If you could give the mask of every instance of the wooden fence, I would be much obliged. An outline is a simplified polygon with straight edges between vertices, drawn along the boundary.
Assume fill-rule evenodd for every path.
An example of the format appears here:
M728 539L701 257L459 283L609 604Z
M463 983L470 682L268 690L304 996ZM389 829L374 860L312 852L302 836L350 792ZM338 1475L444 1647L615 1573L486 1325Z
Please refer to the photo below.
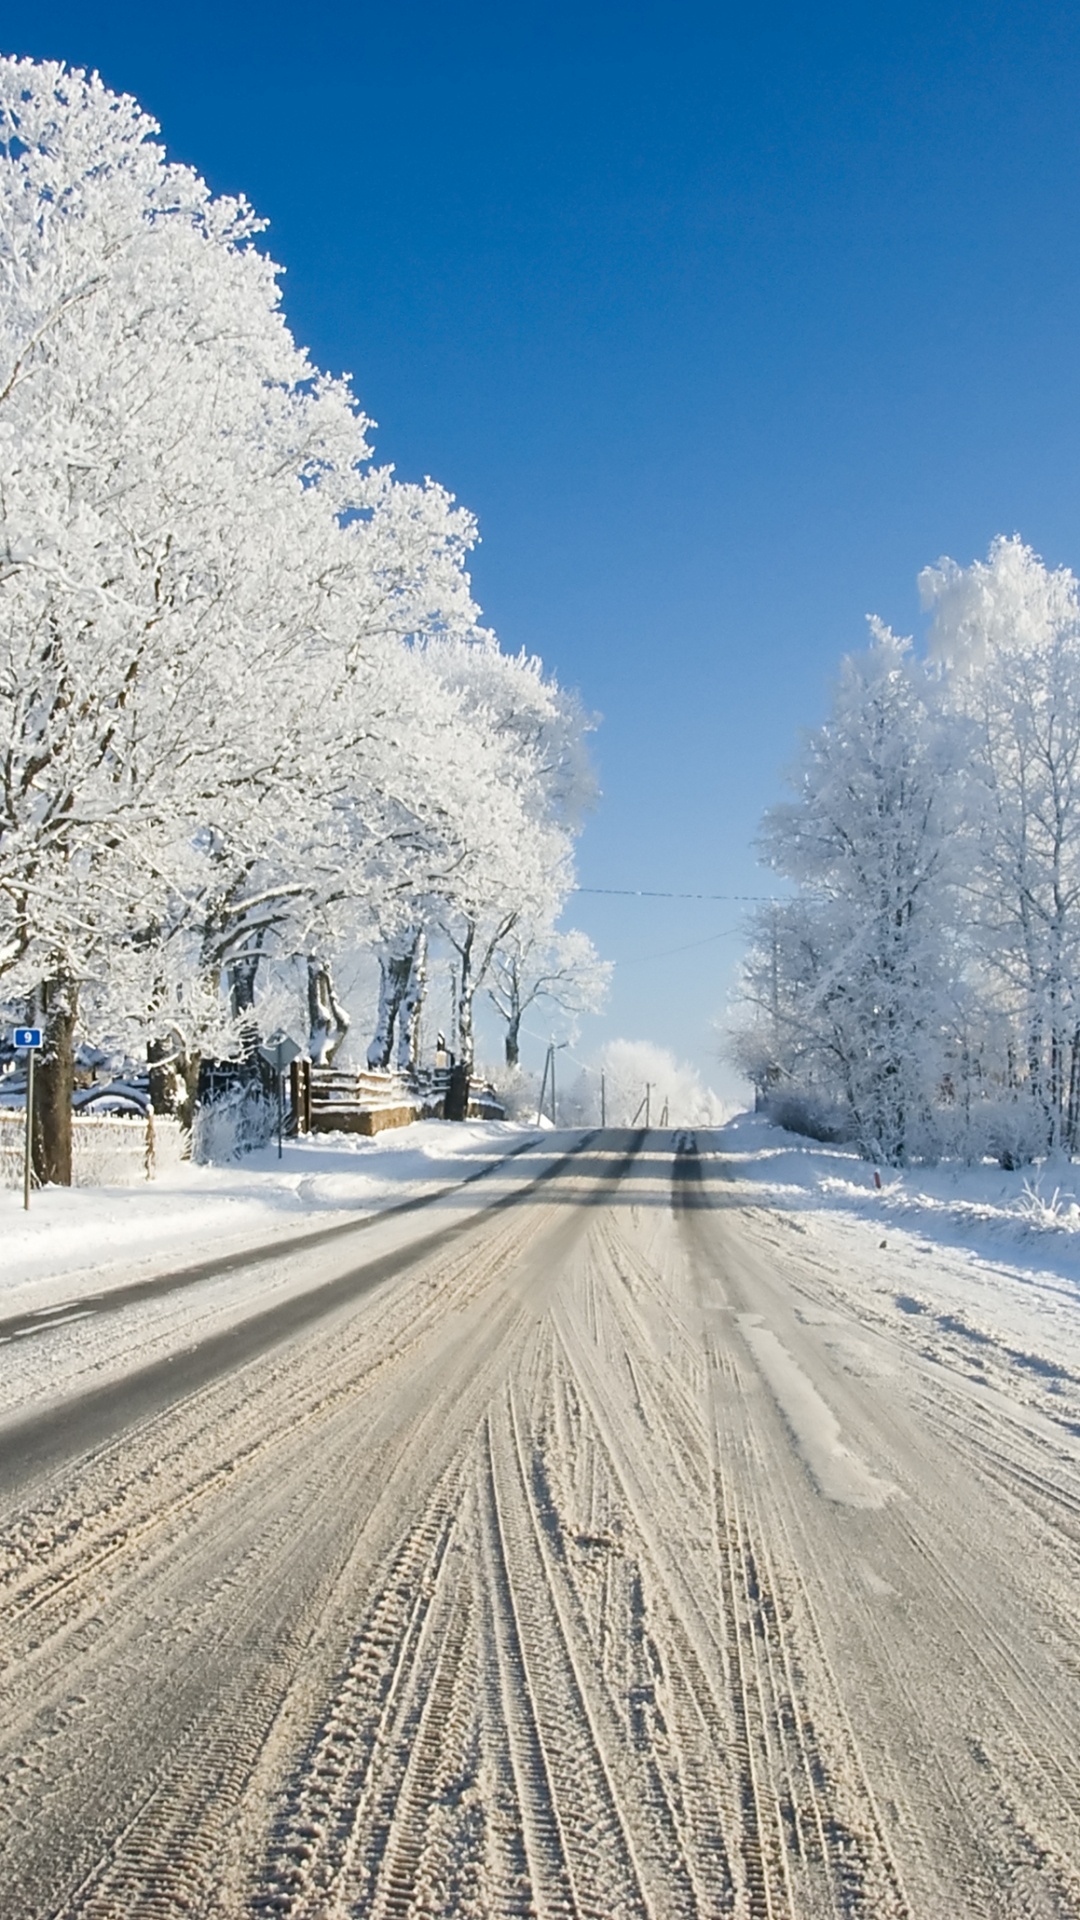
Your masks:
M424 1118L441 1118L450 1078L449 1068L428 1069L409 1076L389 1070L320 1068L298 1060L291 1069L291 1103L294 1131L318 1133L341 1131L370 1135ZM488 1082L472 1082L467 1115L471 1118L504 1119L505 1111Z
M73 1186L84 1187L136 1185L179 1167L188 1152L188 1137L175 1119L159 1116L77 1115L72 1118L73 1152ZM25 1130L24 1114L20 1110L0 1108L0 1187L21 1187L23 1178Z

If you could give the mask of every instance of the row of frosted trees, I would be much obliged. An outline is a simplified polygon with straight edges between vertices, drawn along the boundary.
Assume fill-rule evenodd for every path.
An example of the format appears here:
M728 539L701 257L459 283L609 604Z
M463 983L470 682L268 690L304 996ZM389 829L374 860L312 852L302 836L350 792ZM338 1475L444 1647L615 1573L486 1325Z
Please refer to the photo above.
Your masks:
M40 1178L70 1178L70 1097L75 1041L82 1032L128 1058L149 1049L157 1098L183 1106L201 1055L234 1055L258 1029L305 1019L315 1059L331 1059L348 1023L334 979L339 960L365 946L378 955L383 989L368 1056L376 1064L409 1061L433 942L453 961L452 1047L471 1066L476 993L489 990L505 1021L508 1059L515 1059L522 1011L538 992L583 1007L602 993L606 974L585 938L555 931L572 879L572 840L592 796L585 715L532 658L506 656L480 622L466 569L475 523L438 484L406 485L372 462L369 426L346 381L323 376L289 335L280 307L277 270L258 245L261 224L242 200L214 197L191 169L171 163L137 103L56 64L0 60L0 999L46 1026L35 1154Z
M999 539L985 561L963 569L946 560L924 572L919 585L932 618L926 658L875 621L868 651L845 660L826 723L808 738L792 777L795 799L770 810L762 836L766 860L793 888L790 896L764 905L756 916L732 1049L774 1112L807 1130L853 1139L866 1156L892 1164L940 1154L993 1155L1009 1166L1048 1152L1074 1153L1080 1140L1080 584L1068 570L1050 570L1018 539Z

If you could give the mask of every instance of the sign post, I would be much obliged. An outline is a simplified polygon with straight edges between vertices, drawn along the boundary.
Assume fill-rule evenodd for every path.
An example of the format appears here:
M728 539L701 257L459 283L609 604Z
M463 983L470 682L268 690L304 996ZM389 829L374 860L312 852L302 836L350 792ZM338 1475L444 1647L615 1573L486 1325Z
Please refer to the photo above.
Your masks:
M42 1029L37 1027L23 1027L14 1029L12 1038L15 1049L27 1053L27 1070L24 1157L24 1211L29 1209L31 1188L34 1075L36 1052L41 1049L43 1042Z
M277 1098L277 1132L278 1158L282 1159L283 1149L284 1089L283 1077L291 1062L299 1057L304 1049L285 1033L280 1031L269 1036L259 1049L261 1055L275 1073Z

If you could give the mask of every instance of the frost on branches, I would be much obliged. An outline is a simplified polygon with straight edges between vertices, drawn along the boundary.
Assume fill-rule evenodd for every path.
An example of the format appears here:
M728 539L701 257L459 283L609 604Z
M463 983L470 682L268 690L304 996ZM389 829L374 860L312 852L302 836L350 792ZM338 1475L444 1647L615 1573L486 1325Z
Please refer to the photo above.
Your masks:
M1075 1151L1080 1137L1080 584L1067 570L1051 571L1017 539L999 539L986 560L964 570L947 560L925 571L919 584L933 617L927 661L875 624L869 651L845 662L828 721L808 742L794 776L796 800L771 812L763 832L766 858L796 889L759 913L745 971L744 1008L734 1038L734 1055L773 1109L802 1127L852 1136L869 1157L892 1163L943 1152L994 1154L1009 1166L1040 1152Z
M213 198L193 171L170 162L137 103L56 64L5 59L0 64L0 969L6 1000L46 1023L38 1177L69 1179L72 1046L81 1022L126 1053L151 1048L159 1089L191 1082L197 1055L248 1046L262 1006L306 1018L314 1057L329 1059L349 1024L332 982L335 959L362 944L417 953L441 936L472 963L460 967L459 1050L471 1057L471 1004L509 930L548 937L570 884L570 841L588 792L583 717L533 662L509 661L479 625L465 566L475 524L437 484L406 485L371 464L368 425L346 382L322 376L292 339L281 313L276 268L256 244L262 226L242 199ZM413 1033L422 965L403 1022Z

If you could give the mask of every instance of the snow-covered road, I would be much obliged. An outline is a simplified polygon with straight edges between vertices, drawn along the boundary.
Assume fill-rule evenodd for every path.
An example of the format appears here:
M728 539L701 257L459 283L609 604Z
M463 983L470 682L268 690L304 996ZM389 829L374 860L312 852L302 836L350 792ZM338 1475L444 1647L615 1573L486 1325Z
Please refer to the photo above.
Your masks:
M870 1237L748 1201L716 1136L608 1134L521 1154L500 1205L454 1214L452 1198L344 1240L267 1264L257 1332L237 1275L135 1300L106 1315L114 1367L80 1349L89 1321L66 1321L0 1349L35 1378L3 1437L0 1867L4 1916L444 1916L600 1916L1017 1920L1080 1915L1080 1370L934 1303L929 1262L916 1288Z

